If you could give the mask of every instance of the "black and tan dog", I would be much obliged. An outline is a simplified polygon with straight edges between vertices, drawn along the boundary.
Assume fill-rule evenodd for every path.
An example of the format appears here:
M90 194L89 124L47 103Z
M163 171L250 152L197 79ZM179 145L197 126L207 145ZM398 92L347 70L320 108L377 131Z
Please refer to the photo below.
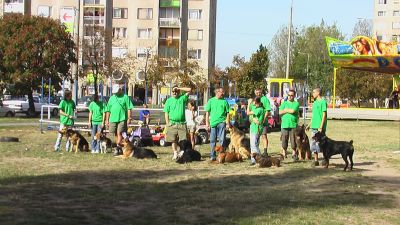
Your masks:
M247 139L245 138L245 134L244 132L239 130L237 127L233 126L229 128L230 136L229 152L234 152L239 153L242 157L243 158L249 158L250 156L250 152L249 145L248 145L245 143Z
M179 144L180 152L176 160L176 163L182 164L191 162L196 161L201 161L201 155L198 151L194 150L192 146L190 141L186 140L182 140L181 142L180 140L178 146Z
M266 156L266 157L261 155L261 154L256 153L252 153L253 158L255 159L258 166L258 167L262 168L269 167L273 166L280 167L280 165L281 159L275 158L276 157Z
M157 156L153 150L139 147L135 147L127 138L124 138L121 144L122 144L123 148L123 154L121 155L115 156L118 157L126 158L133 157L138 159L153 158L157 158Z
M77 131L74 131L74 130L70 128L64 127L58 132L61 134L67 137L71 144L70 146L70 150L69 148L68 151L75 150L75 154L76 152L77 154L78 150L84 152L89 152L89 144L85 138Z
M320 132L317 132L314 136L313 138L318 144L323 154L326 163L324 168L328 168L329 164L329 160L333 155L340 154L345 162L344 172L348 169L351 171L353 167L353 157L354 151L353 140L348 141L350 142L344 141L336 141L329 138L324 134ZM349 158L350 162L350 168L347 167L349 167L349 163L347 158Z
M112 147L112 142L110 138L107 138L105 133L100 131L101 132L97 132L95 136L96 140L99 140L100 142L100 153L107 153L107 149L111 149Z
M304 124L300 126L298 126L295 130L295 135L296 145L298 153L300 160L304 160L305 159L310 160L311 158L311 153L309 139L306 133Z

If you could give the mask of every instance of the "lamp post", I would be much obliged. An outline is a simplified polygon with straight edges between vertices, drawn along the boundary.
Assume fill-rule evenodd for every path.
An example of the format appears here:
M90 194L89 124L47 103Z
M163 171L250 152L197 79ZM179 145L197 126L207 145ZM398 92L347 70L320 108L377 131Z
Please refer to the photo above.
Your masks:
M309 65L309 58L310 54L308 53L299 52L299 54L306 54L307 56L306 76L306 79L305 83L303 87L303 94L302 92L304 110L303 111L303 123L305 123L305 115L307 106L308 98L308 83Z
M289 77L290 63L290 51L291 35L292 20L293 8L293 0L291 2L290 19L289 19L288 36L287 50L287 54L286 71L286 79L290 78Z

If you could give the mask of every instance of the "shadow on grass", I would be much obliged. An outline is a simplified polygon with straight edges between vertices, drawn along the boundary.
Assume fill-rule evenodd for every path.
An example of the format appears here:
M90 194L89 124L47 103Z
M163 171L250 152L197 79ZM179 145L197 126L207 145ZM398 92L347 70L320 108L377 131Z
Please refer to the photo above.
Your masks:
M212 169L182 170L104 171L84 171L53 175L17 177L0 180L0 224L162 224L233 224L251 220L256 217L263 217L282 222L284 217L300 208L306 212L317 212L322 209L333 211L343 207L372 207L376 210L394 207L393 195L378 193L368 195L367 190L370 180L355 173L339 173L333 170L300 168L275 174L243 175L219 175ZM366 187L361 189L354 189L355 185ZM250 168L256 170L262 169Z

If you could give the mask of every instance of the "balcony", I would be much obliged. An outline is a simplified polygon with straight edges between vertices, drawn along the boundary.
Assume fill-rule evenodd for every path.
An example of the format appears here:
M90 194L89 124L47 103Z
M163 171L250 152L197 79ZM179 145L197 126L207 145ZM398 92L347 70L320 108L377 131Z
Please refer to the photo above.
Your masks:
M170 7L179 8L180 6L180 0L160 0L160 7Z
M159 26L162 27L180 27L180 19L178 18L160 18L159 21Z
M168 59L170 58L175 59L179 58L179 49L174 47L163 46L159 46L159 50L158 54L160 58L164 58Z
M84 0L84 5L105 5L105 0Z
M104 26L105 24L105 17L103 16L84 16L83 19L83 24L86 25L93 25Z

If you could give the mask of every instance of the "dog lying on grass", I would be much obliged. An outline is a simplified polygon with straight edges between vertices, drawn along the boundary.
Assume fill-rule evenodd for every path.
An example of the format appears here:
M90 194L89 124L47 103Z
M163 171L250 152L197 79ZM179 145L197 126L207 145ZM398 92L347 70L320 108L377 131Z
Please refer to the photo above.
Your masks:
M329 160L332 156L337 154L341 154L343 159L345 162L345 165L344 170L345 172L348 168L350 172L353 168L353 157L354 151L353 140L348 141L350 142L344 141L336 141L329 138L324 134L320 132L317 132L313 138L318 144L323 154L324 159L326 164L325 163L325 168L328 168L329 164ZM350 162L350 169L349 167L349 163L347 158L349 158Z
M217 158L217 162L219 163L223 163L227 162L228 163L239 162L243 162L243 159L241 154L240 153L232 152L224 152L222 146L216 144L215 151L219 153Z
M305 131L305 127L304 124L301 126L297 126L297 128L295 130L296 144L298 153L300 160L304 160L305 159L310 160L311 158L311 153L309 139Z
M66 136L70 142L71 143L70 148L68 151L74 151L74 149L76 154L78 152L78 150L82 152L89 152L89 144L85 138L77 131L75 131L70 128L65 127L58 132L64 136Z
M280 167L280 164L281 160L277 158L269 156L266 157L261 155L261 154L256 153L252 153L253 158L255 159L258 166L258 167L262 168L269 167L273 166Z
M103 132L97 132L95 136L96 138L96 140L100 140L100 153L107 153L107 150L112 148L112 142L110 138L107 138L105 133Z
M147 149L139 147L135 147L127 138L124 138L121 144L122 144L123 148L123 154L121 155L115 156L118 157L126 158L133 157L138 159L153 158L157 158L157 156L154 151L150 150L152 149Z
M179 145L180 151L176 160L176 163L182 164L191 162L196 161L201 161L201 154L197 151L193 149L191 144L190 141L186 140L181 140L183 141L180 141L178 145Z
M242 157L243 158L249 158L250 156L249 142L247 145L246 141L249 140L245 138L245 133L239 130L237 127L233 126L231 127L229 127L230 137L229 152L234 152L239 153Z

